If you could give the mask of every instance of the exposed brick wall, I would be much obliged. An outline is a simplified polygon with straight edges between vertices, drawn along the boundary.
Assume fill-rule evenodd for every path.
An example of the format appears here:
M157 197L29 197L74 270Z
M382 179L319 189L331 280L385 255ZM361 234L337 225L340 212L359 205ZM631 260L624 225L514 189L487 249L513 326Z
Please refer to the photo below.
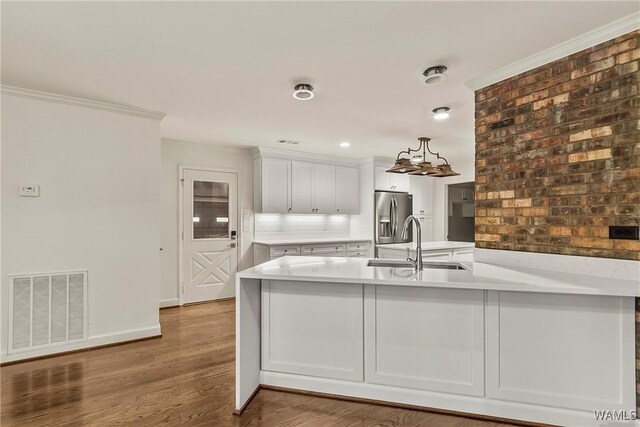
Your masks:
M640 225L640 31L636 31L476 91L476 247L483 248L640 260L640 241L608 240L608 225ZM637 409L640 413L640 297L636 301L636 359Z
M476 92L476 247L640 260L640 241L608 240L608 225L640 225L640 72L640 32L636 31L487 87Z

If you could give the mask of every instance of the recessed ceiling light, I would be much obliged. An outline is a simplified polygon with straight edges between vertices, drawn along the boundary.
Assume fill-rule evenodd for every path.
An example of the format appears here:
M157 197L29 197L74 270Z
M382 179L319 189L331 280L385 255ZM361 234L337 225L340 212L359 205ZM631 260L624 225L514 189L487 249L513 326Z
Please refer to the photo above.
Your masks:
M298 100L304 101L312 99L315 96L313 92L313 87L308 84L299 84L294 87L293 97Z
M447 67L443 65L436 66L430 67L425 70L423 74L425 77L425 83L430 85L435 84L441 83L445 79L447 75L445 74Z
M450 108L448 107L438 107L433 110L433 118L436 120L442 120L446 119L450 117L450 112L449 114Z
M348 142L341 142L339 145L340 147L345 148L349 147L351 144Z

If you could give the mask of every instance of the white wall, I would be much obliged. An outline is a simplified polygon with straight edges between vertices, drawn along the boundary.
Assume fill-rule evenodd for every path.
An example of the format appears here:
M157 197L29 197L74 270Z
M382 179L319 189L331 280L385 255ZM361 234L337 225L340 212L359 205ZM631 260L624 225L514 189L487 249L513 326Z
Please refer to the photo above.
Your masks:
M239 171L238 199L240 216L245 208L249 208L253 218L253 163L250 149L243 149L231 148L163 139L161 144L162 148L162 182L161 243L162 249L160 300L160 306L178 305L179 268L179 225L178 221L179 197L179 166L198 166L208 168L235 169ZM238 224L239 254L239 271L253 265L253 258L251 249L253 230L247 233L242 231L242 224Z
M350 221L351 237L374 241L374 202L375 198L374 177L374 170L373 159L369 158L362 162L360 169L360 210L359 215L350 215Z
M452 169L461 174L459 176L439 178L434 180L433 192L434 196L433 214L434 228L434 241L447 241L447 197L448 199L447 185L451 184L475 181L475 161L472 160L464 162L452 162Z
M145 118L108 111L16 96L2 93L1 161L2 292L0 346L4 362L21 357L6 356L9 275L87 269L89 279L89 342L78 347L95 345L160 334L158 309L160 205L160 126L158 118ZM18 184L40 184L40 198L17 197ZM26 352L22 357L37 356Z

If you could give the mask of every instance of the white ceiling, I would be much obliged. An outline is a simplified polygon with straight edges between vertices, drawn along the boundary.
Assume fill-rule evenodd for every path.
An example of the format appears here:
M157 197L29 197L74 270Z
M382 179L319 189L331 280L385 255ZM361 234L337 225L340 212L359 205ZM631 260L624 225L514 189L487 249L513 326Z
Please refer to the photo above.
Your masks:
M472 2L1 2L1 67L3 84L128 105L168 113L162 124L162 137L230 146L283 146L274 142L281 138L301 141L301 145L283 148L348 157L394 156L399 150L415 144L418 136L432 137L432 146L453 162L473 158L474 128L473 92L463 83L637 11L638 2L593 1L589 2ZM439 86L425 86L420 75L428 65L448 65L450 78ZM294 83L304 81L315 85L317 96L309 102L295 101L291 95ZM429 111L438 106L450 106L453 116L445 122L434 122ZM353 144L347 150L337 147L344 140Z

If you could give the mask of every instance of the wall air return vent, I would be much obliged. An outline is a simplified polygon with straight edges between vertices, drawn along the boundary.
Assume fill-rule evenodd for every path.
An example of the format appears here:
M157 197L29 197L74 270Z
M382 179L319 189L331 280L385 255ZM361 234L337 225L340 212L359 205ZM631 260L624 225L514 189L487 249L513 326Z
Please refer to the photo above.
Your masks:
M12 276L11 280L9 304L9 353L14 353L42 348L62 345L70 342L85 341L87 337L87 296L88 292L87 271L75 271L71 272Z

